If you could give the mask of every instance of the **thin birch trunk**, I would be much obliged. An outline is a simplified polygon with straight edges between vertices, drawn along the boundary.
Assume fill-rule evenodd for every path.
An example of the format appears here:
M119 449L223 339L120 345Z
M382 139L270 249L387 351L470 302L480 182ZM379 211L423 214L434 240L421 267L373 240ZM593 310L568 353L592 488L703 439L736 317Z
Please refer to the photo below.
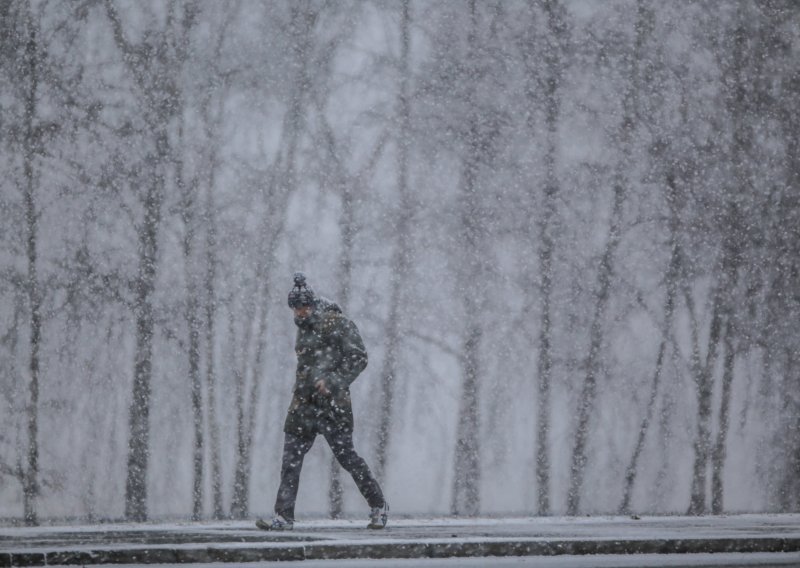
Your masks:
M738 271L741 255L741 237L747 233L737 198L748 193L748 173L746 164L751 143L745 123L748 106L746 71L753 71L746 62L747 36L744 26L744 13L741 5L737 16L738 24L734 32L733 63L734 80L730 101L734 132L731 158L736 177L735 194L729 197L728 211L723 228L723 245L725 249L723 268L725 281L725 293L723 309L724 325L722 340L724 348L722 387L717 435L711 455L712 474L711 485L711 503L712 513L719 514L723 512L723 477L730 420L730 403L736 354L734 348L736 330L733 311L733 293L738 281Z
M706 513L707 509L706 501L707 469L711 443L711 405L713 372L716 362L721 332L721 287L718 282L714 295L707 354L705 364L701 363L701 357L699 343L699 331L691 292L686 286L685 294L691 322L691 335L692 345L691 366L692 376L697 390L698 410L697 429L693 446L694 458L690 504L686 514L693 515L701 515Z
M246 429L247 417L247 406L245 398L245 390L246 371L236 354L230 358L229 365L234 375L234 382L236 417L236 453L230 513L230 517L234 519L243 519L247 517L249 509L249 447L247 443L247 433ZM228 338L236 338L235 328L236 320L233 310L229 310L228 319ZM238 352L233 347L232 352Z
M537 398L536 462L537 501L539 515L550 515L550 448L548 439L550 428L550 395L552 368L551 342L552 338L552 290L555 218L556 214L556 201L559 190L559 182L556 170L558 146L558 125L560 114L560 99L558 95L562 73L561 43L565 25L559 1L549 0L544 5L550 41L544 57L547 68L547 79L545 91L545 104L547 140L544 162L545 170L545 183L543 201L543 217L540 222L539 247L539 287L541 298L541 318L538 344L537 375L538 379Z
M182 105L179 86L175 83L180 62L173 57L179 50L173 30L176 2L168 3L165 31L161 36L155 35L138 46L128 43L116 5L112 0L105 0L104 5L111 27L114 40L139 91L144 121L153 133L153 149L143 162L150 167L144 179L143 218L137 228L138 238L138 269L134 287L134 312L136 331L133 390L130 406L127 474L125 500L125 517L131 520L142 521L147 520L147 479L149 464L149 423L153 341L156 331L153 306L158 256L158 235L163 203L169 175L168 165L173 163L169 132L170 123ZM142 46L151 47L155 44L166 55L160 59L146 60L141 56ZM165 98L152 93L169 93L171 104L162 104Z
M464 252L462 274L464 293L462 300L465 313L464 332L460 358L463 377L460 396L454 463L454 473L451 512L456 515L476 516L480 510L480 450L479 379L481 371L480 356L482 333L482 311L484 307L484 293L482 282L485 277L484 243L485 233L478 183L478 170L480 161L482 137L478 129L478 120L474 88L468 91L468 116L469 124L466 155L463 159L461 182L461 221ZM475 0L470 0L470 26L467 39L468 45L467 65L471 67L473 76L479 76L475 69L478 53L478 18Z
M355 213L352 193L352 189L346 181L340 176L342 203L342 215L340 221L342 244L340 259L339 290L337 300L346 314L349 310L350 296L350 288L352 280L353 248ZM328 491L329 514L331 518L336 519L341 517L343 512L343 493L341 469L334 455L330 454L329 463L329 471L330 479Z
M411 120L410 89L410 25L411 21L410 0L403 0L401 8L400 35L401 42L400 59L400 86L398 100L398 111L400 130L397 146L397 163L399 210L395 234L395 246L391 262L392 272L391 285L386 330L386 352L380 376L380 411L376 451L375 476L382 483L386 480L391 436L390 429L394 412L394 390L401 344L400 329L402 324L400 307L407 284L413 251L411 247L410 222L413 210L408 187L410 131Z
M135 299L136 339L133 389L129 417L130 430L128 446L128 476L126 486L126 519L141 522L147 520L147 475L149 463L149 422L152 368L152 352L155 329L153 313L153 296L155 284L158 246L158 228L160 221L163 196L158 173L152 172L145 200L145 215L139 230L139 241L138 246L139 262L138 273L135 285Z
M271 201L271 209L274 213L262 224L259 242L264 246L259 256L260 260L256 277L257 283L255 297L260 303L258 323L256 331L256 347L252 365L248 374L247 369L237 370L236 384L237 394L237 449L231 512L233 518L245 518L249 511L249 500L252 458L252 445L255 433L256 418L261 399L261 387L266 378L264 374L264 361L266 354L269 322L273 267L280 237L284 230L286 219L285 213L290 195L288 191L276 193L272 190L275 186L274 179L269 182ZM248 326L244 345L250 345L252 328ZM278 158L272 172L279 170L280 161ZM243 396L247 390L248 397ZM245 388L249 383L249 391Z
M188 331L188 372L191 391L191 400L193 433L192 456L192 520L201 520L203 511L203 450L204 446L202 382L201 378L200 357L201 342L200 338L201 318L198 297L196 256L196 209L195 196L197 192L196 180L192 180L190 184L186 183L183 173L183 160L176 157L175 164L176 186L181 196L181 216L184 226L182 249L184 264L184 276L186 283L186 305L184 315ZM182 114L179 120L179 140L184 141L184 119Z
M39 407L40 353L42 329L41 312L41 295L37 270L38 213L36 208L34 160L41 142L33 122L37 112L36 104L39 81L39 62L37 29L29 11L27 16L28 38L25 47L25 61L29 77L29 83L25 98L25 142L23 167L25 180L24 195L26 234L27 273L26 283L30 313L29 399L25 415L27 419L27 462L23 477L23 506L25 523L29 526L38 525L37 501L39 493L39 449L38 442L39 432L38 413Z
M186 263L187 297L187 321L189 329L189 374L190 378L194 437L193 452L193 497L192 518L197 521L202 517L204 500L204 456L205 452L204 427L205 410L203 396L203 380L201 370L201 346L204 340L207 350L211 348L207 336L201 341L201 331L207 321L207 303L215 300L206 298L206 305L201 307L200 290L208 291L207 272L203 272L202 287L198 281L202 267L195 259L198 242L196 220L200 191L197 177L192 178L191 187L185 187L182 163L176 163L176 184L183 195L182 208L186 230L183 246ZM217 150L216 135L220 120L221 110L213 124L209 111L212 96L204 97L201 105L206 143L210 149L207 158L208 199L215 183L216 157ZM214 63L218 63L226 29L230 21L230 12L217 38ZM180 55L184 60L187 56L186 48L190 44L186 28L180 47ZM184 112L179 115L179 139L184 142ZM205 251L203 258L207 270L209 262L217 262L211 258L215 251ZM205 229L215 231L216 227L209 227L216 221L212 212ZM206 214L213 205L206 201Z
M291 8L291 29L292 43L291 54L296 68L287 111L284 117L281 150L275 160L267 183L270 215L264 220L259 233L259 241L263 248L259 251L255 297L261 303L256 332L256 347L249 375L246 368L237 373L237 445L231 508L231 514L236 518L243 518L248 515L252 460L252 447L255 431L257 410L261 402L261 387L264 380L263 370L269 319L269 303L272 284L272 266L275 260L279 237L284 231L288 201L297 188L297 151L303 127L302 120L309 89L308 70L313 30L317 16L308 2L294 3ZM249 346L251 334L248 330L245 346ZM243 392L249 392L249 396L245 400ZM247 386L249 376L249 391Z
M211 482L213 518L218 519L224 518L224 512L222 494L222 482L219 422L217 418L216 389L217 385L215 341L216 337L216 291L217 243L216 211L213 194L214 190L213 175L207 191L205 220L206 224L206 258L204 280L205 308L205 340L207 353L206 364L207 415L210 446Z
M194 255L194 219L193 204L185 203L185 222L187 229L183 244L187 285L186 319L189 331L188 357L189 367L189 376L191 387L191 399L193 422L193 449L192 514L193 520L198 520L202 517L203 509L203 473L204 429L203 394L200 363L201 340L200 335L201 324L200 305L197 297L198 291L194 264L192 260Z
M723 476L725 463L727 440L730 422L730 403L732 388L735 359L735 353L733 345L733 334L732 325L729 320L726 324L723 341L725 352L723 367L722 388L718 431L712 454L712 491L711 502L712 514L718 515L724 512L724 493Z
M455 457L455 470L453 496L451 511L454 515L476 516L480 510L480 450L478 393L479 389L478 378L480 370L478 351L481 342L482 332L477 315L467 316L466 328L467 330L463 346L461 362L464 378L460 400L460 406ZM475 302L468 302L473 308Z
M595 292L595 305L590 331L589 350L585 361L586 372L581 389L578 408L578 419L571 459L569 488L567 498L567 514L578 515L585 472L588 460L587 451L590 418L594 410L598 377L601 371L601 358L606 310L610 299L610 288L614 270L614 259L620 236L624 203L630 182L628 175L632 168L633 135L639 116L638 99L640 84L639 67L648 28L646 24L650 13L644 2L640 0L637 4L637 15L633 50L624 56L628 84L622 102L623 115L619 133L622 155L620 162L617 166L614 182L614 193L608 237L598 270Z
M207 399L207 422L210 457L210 473L212 504L212 514L214 519L221 519L225 517L222 490L222 472L220 438L220 423L217 417L216 331L217 308L216 277L218 262L218 246L217 205L215 201L217 166L217 148L213 142L218 126L217 122L212 126L208 111L210 102L206 104L205 135L210 141L210 149L207 158L207 181L204 206L205 246L205 259L203 279L205 331L206 361L205 376ZM217 121L221 120L222 104L220 99L220 106L217 116Z
M786 410L785 441L787 453L787 465L781 489L780 501L781 510L785 512L796 512L800 506L800 445L797 440L796 433L800 431L800 404L796 395L786 397ZM790 349L786 349L784 354L786 371L785 376L786 392L800 393L800 375L796 361L796 353Z
M630 514L632 496L638 471L639 461L655 410L664 363L665 353L672 334L675 304L678 288L678 279L680 275L681 251L678 240L679 223L678 212L676 208L677 201L674 175L668 175L666 182L668 189L667 201L671 207L670 226L670 232L671 254L666 276L666 295L663 308L664 320L661 343L657 355L655 369L646 411L639 428L636 442L630 463L626 469L625 484L622 501L619 508L619 514Z
M620 226L626 181L618 180L615 184L612 218L607 244L599 266L595 295L596 301L590 331L590 343L585 365L586 373L581 390L578 408L578 421L573 448L570 469L570 482L568 492L567 514L573 516L579 513L582 487L587 461L586 449L589 432L589 422L594 409L597 386L597 379L600 372L600 361L603 345L603 335L606 309L609 302L614 258L619 241Z

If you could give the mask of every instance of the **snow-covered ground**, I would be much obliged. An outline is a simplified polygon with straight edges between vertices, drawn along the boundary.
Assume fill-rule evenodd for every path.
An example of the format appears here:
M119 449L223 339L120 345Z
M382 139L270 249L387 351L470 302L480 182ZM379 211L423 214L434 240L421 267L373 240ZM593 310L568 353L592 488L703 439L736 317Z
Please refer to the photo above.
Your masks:
M783 568L800 566L800 553L731 553L709 554L700 554L638 555L609 555L605 556L589 555L582 556L568 555L557 557L498 557L400 560L394 559L373 560L375 559L317 560L301 561L300 568L462 568L526 567L549 568L663 568L697 567L710 568L759 567L763 568L778 567ZM277 566L278 562L257 562L246 564L247 568L258 568ZM221 563L191 564L193 568L220 568ZM186 568L186 564L159 565L163 568ZM145 568L152 565L141 564L137 565L124 565L130 568L137 567ZM123 565L97 565L109 568ZM289 567L294 565L281 562L281 566Z
M677 535L710 536L748 535L754 537L770 534L800 535L800 514L734 514L717 516L653 516L631 517L609 516L561 517L500 517L466 518L430 517L421 518L391 517L386 531L358 531L366 525L366 519L297 519L295 530L279 534L293 535L302 534L352 534L355 530L368 537L382 534L418 532L430 535L455 531L467 533L478 531L489 536L522 533L526 535L593 536L618 536L622 530L627 537L636 535L650 537ZM1 539L81 534L85 536L132 532L153 533L240 534L276 534L256 530L252 521L233 521L120 523L44 525L35 527L0 527Z

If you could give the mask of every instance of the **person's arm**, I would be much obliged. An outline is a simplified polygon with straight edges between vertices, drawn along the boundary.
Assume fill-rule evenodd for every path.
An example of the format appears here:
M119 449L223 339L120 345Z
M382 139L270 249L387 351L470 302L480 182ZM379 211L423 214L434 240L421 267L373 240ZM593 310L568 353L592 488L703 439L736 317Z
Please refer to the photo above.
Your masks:
M339 317L335 326L331 332L337 339L341 356L336 367L325 374L322 381L316 381L317 389L324 394L328 391L335 391L349 386L367 366L368 358L366 348L355 324L344 317Z
M346 384L344 386L349 386L360 374L367 367L368 361L367 351L361 336L356 325L352 321L344 319L343 325L344 329L342 337L342 364L339 373Z

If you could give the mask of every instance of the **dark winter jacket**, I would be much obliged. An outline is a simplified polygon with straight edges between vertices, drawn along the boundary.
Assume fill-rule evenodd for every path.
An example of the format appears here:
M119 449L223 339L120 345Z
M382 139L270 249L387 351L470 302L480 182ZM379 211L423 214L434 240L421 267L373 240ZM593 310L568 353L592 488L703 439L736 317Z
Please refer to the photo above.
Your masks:
M351 431L353 427L353 417L349 386L367 366L367 353L361 337L355 324L343 315L338 305L319 299L313 314L306 323L298 324L296 344L297 366L294 394L284 426L284 432L302 436L320 432L321 428L330 427ZM320 394L314 386L319 379L324 379L330 395Z

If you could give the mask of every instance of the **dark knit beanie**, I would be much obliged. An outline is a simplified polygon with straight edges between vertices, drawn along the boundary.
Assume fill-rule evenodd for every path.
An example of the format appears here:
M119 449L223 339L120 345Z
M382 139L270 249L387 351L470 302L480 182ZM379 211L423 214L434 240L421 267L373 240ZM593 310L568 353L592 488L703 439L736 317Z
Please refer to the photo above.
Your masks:
M305 306L310 306L314 305L316 298L312 288L307 285L305 275L301 272L297 272L293 275L294 285L288 296L288 306L293 309Z

